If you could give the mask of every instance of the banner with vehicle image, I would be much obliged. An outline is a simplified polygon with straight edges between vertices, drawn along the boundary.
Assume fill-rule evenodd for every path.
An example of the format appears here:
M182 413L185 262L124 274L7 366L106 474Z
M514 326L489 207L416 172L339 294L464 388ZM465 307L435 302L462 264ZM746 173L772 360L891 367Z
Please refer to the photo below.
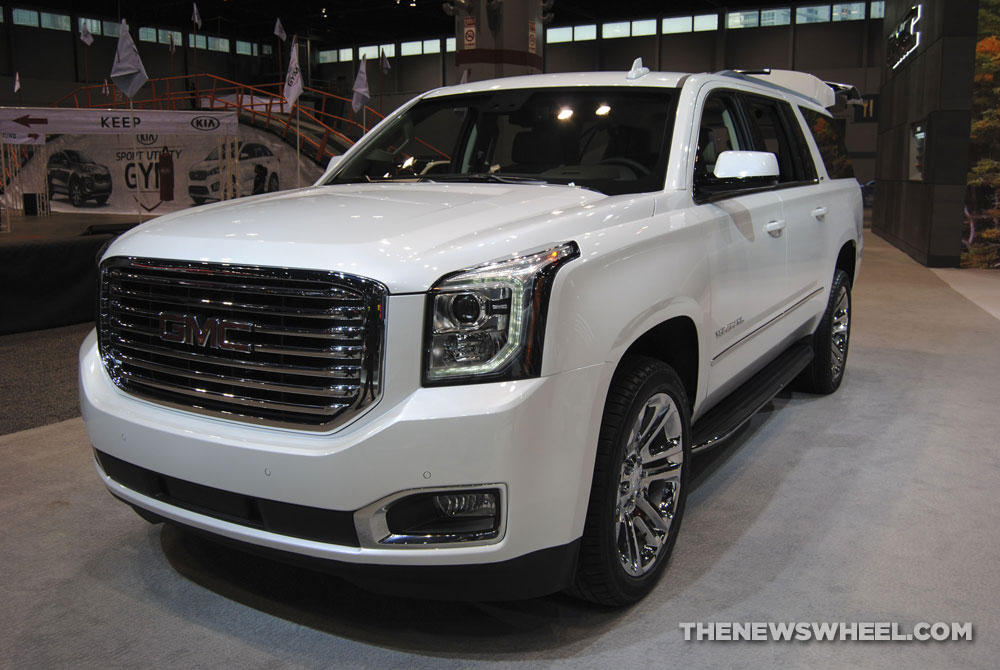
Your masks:
M271 134L251 128L240 127L236 137L154 133L107 135L67 134L49 138L45 151L45 183L50 195L51 210L56 212L131 214L141 206L144 214L158 215L218 200L296 188L297 170L295 150ZM301 160L301 185L311 185L323 171L311 161Z

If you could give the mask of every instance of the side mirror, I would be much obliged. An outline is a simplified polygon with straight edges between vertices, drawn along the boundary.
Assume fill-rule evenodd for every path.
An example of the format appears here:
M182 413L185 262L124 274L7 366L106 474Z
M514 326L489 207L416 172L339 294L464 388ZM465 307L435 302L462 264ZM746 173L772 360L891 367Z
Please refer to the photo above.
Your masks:
M331 174L342 159L344 154L336 155L331 157L323 174L314 185L322 184Z
M776 178L781 174L775 154L768 152L746 151L724 151L718 157L714 169L714 176L718 179Z

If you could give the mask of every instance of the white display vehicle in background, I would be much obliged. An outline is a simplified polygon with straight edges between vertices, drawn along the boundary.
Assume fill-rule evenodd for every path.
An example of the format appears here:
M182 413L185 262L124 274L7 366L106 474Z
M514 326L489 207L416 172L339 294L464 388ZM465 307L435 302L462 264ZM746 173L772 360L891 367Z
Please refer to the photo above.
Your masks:
M237 158L231 144L230 150L238 161L239 195L248 195L279 191L279 158L264 144L253 142L239 142L239 153ZM217 201L222 199L220 172L219 150L218 146L209 152L205 159L194 164L189 171L188 194L194 204L199 205L209 201ZM234 174L233 181L235 187L236 178Z
M729 436L785 385L830 394L843 380L850 332L851 292L862 254L862 195L855 179L830 179L810 127L829 112L815 99L742 73L690 74L648 72L638 62L632 71L546 75L471 83L427 92L390 115L309 188L215 204L160 217L119 237L101 257L100 323L81 348L81 404L101 477L110 491L150 521L168 521L286 559L301 560L389 593L447 598L495 599L528 597L564 589L597 602L622 605L644 596L662 573L678 533L689 483L691 453ZM809 77L814 94L834 92Z

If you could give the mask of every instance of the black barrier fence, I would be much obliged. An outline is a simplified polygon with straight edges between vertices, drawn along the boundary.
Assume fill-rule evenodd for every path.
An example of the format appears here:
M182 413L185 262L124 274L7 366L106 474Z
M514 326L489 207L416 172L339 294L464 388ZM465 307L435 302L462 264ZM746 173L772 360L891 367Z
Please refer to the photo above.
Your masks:
M110 234L97 234L62 240L0 245L0 335L37 330L91 321L95 320L97 280L96 256L103 245L115 236Z

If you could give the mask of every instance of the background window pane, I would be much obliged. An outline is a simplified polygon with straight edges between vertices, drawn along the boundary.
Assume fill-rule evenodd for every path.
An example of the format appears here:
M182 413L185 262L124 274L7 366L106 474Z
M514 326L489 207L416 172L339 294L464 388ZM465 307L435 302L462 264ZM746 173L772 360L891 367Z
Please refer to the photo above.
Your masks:
M830 5L823 6L799 7L796 10L796 23L800 24L807 23L813 23L826 22L830 21Z
M42 12L41 15L41 27L51 29L67 31L71 31L71 21L69 16Z
M374 60L379 58L378 50L378 46L367 46L358 48L358 57L360 60L363 56L369 60Z
M782 9L761 10L760 23L761 26L772 26L789 25L791 18L791 12L790 8L780 8Z
M870 15L872 19L880 19L884 18L884 0L880 0L871 3L871 8Z
M694 17L693 28L695 32L702 31L718 30L718 14L708 14L706 15L698 15Z
M273 55L273 51L272 46L268 44L264 44L263 46L262 44L262 54L268 56Z
M546 32L546 43L561 43L573 41L573 29L570 27L560 27L558 28L549 28Z
M865 2L853 2L851 3L839 3L833 5L833 21L839 21L862 20L865 18Z
M654 18L649 20L640 20L632 22L632 36L634 36L656 35L656 22Z
M340 62L349 62L353 60L353 48L341 48L338 55Z
M422 54L422 43L419 41L415 41L411 42L401 42L400 49L401 56L405 56L418 55Z
M228 52L229 50L229 42L228 38L212 37L208 37L208 49L213 51Z
M238 40L236 40L235 50L237 54L247 55L251 55L252 53L251 43ZM324 52L320 52L320 63L325 62L322 60Z
M35 27L39 27L39 19L38 12L30 10L20 9L13 9L13 23L16 25Z
M79 28L86 26L89 32L93 35L101 35L102 25L101 20L84 18L79 18Z
M606 23L602 24L602 37L605 39L621 38L630 36L630 22L614 22L612 23Z
M337 50L324 50L319 52L319 57L318 59L320 64L329 63L333 63L337 62Z
M663 18L661 29L663 34L683 33L692 31L692 16L685 16L683 17Z
M423 54L429 54L440 53L441 49L441 44L440 39L430 39L423 41Z
M573 37L574 41L579 41L596 40L597 36L597 28L596 24L585 25L575 26L573 30Z
M201 49L206 49L206 36L200 34L196 36L192 33L193 34L189 34L189 46Z
M759 27L759 13L755 10L751 11L730 12L727 16L727 28L732 29Z
M116 37L120 36L120 23L115 22L111 21L103 21L103 33L105 36Z
M140 27L138 33L138 38L140 41L155 42L157 41L157 34L155 28L147 27Z
M452 37L446 39L446 52L456 52L456 38Z
M175 46L181 46L183 42L183 37L181 31L171 31L162 29L158 29L158 42L162 44L170 44L170 36L172 33Z
M395 44L384 44L380 46L380 53L383 51L387 58L392 58L396 56L395 48Z

